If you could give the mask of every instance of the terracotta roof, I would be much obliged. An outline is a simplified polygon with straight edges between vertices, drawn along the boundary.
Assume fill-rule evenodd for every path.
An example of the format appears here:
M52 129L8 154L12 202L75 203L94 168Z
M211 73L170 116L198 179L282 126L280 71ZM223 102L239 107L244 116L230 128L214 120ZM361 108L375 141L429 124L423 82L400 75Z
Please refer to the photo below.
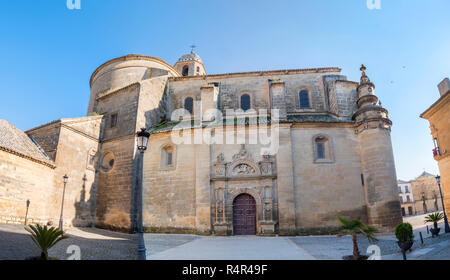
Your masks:
M26 133L25 133L4 120L0 120L0 149L23 157L33 160L46 165L54 167L55 166L54 162L47 157L44 152L40 150L40 147L31 140Z

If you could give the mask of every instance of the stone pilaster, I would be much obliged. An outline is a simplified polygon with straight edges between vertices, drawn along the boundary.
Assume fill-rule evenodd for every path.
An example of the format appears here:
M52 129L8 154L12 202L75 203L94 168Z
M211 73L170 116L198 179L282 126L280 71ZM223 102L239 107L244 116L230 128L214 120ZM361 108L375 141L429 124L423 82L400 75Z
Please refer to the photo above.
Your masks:
M278 109L279 111L279 118L283 120L287 118L286 107L286 99L285 86L285 82L277 80L269 80L269 89L271 100L272 109Z

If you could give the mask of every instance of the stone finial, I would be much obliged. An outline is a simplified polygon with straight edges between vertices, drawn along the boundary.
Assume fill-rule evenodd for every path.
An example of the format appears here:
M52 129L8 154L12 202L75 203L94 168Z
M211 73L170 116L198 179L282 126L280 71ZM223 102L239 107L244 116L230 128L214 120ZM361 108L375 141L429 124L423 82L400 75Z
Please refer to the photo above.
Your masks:
M361 79L360 80L360 84L370 83L370 80L366 74L365 71L367 69L364 64L362 64L360 70L361 71L362 71Z

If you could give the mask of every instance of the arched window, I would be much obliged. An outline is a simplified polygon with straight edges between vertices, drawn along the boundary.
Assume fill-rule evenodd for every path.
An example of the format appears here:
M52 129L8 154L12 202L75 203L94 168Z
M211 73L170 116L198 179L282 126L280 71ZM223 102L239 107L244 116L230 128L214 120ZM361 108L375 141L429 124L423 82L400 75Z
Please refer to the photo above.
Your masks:
M184 102L184 109L186 109L191 115L193 112L193 98L191 97L187 97Z
M171 146L167 146L161 149L161 168L169 168L174 167L174 148Z
M242 94L240 98L240 106L243 111L246 111L250 109L251 107L251 103L250 96L247 94Z
M189 69L188 65L185 65L182 70L182 76L188 76Z
M301 90L299 93L299 104L301 109L307 108L311 108L309 96L309 94L308 90Z
M331 149L331 145L329 140L326 136L320 135L313 138L314 150L314 158L315 162L321 163L326 162L333 162L333 154Z

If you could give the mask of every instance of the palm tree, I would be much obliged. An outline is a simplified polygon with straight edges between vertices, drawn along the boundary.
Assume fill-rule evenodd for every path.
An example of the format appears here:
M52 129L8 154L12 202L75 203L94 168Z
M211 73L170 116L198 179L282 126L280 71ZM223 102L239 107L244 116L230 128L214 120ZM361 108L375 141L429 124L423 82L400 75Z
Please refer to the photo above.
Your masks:
M31 234L31 238L36 245L41 249L41 260L49 260L48 254L48 250L54 246L55 244L64 239L69 238L63 234L64 232L54 227L47 228L46 224L43 228L42 226L38 224L35 226L31 225L24 228Z
M358 219L348 220L342 217L338 217L339 222L340 220L341 225L338 229L338 237L340 237L348 235L352 235L353 247L353 259L358 261L361 257L358 246L357 239L357 234L361 234L367 237L369 241L379 241L373 236L377 232L376 228L369 226L365 225L358 217Z
M444 217L444 216L442 212L438 212L430 214L425 217L425 223L432 222L434 225L434 229L437 230L438 228L438 222L441 221Z

